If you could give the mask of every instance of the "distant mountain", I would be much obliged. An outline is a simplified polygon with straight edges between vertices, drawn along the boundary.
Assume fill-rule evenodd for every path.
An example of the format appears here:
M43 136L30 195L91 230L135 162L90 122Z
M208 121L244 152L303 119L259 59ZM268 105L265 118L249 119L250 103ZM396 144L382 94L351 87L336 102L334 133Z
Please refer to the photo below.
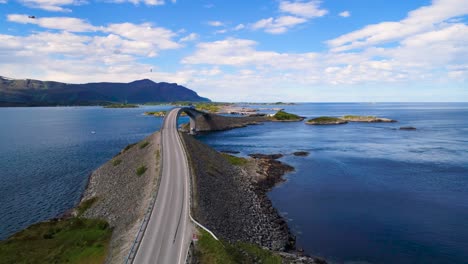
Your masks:
M101 83L72 84L50 81L43 81L27 79L12 79L0 76L0 106L36 106L59 105L97 105L113 103L129 103L138 104L155 102L194 101L192 102L210 101L208 98L201 97L195 92L183 86L172 83L167 83L163 82L157 83L147 79L139 80L128 83L109 83L105 82Z

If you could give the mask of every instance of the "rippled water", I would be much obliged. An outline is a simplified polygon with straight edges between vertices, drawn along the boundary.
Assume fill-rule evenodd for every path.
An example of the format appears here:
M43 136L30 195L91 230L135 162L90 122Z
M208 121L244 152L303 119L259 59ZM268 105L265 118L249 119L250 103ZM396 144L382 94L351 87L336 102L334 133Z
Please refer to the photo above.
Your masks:
M270 196L274 204L288 220L298 239L298 243L307 253L322 256L338 262L389 263L466 263L468 253L468 104L380 104L306 104L285 106L286 110L308 117L325 115L338 116L349 114L376 115L396 119L401 122L388 124L378 123L374 124L352 123L340 126L309 126L302 123L272 123L199 136L201 140L220 150L237 150L243 155L256 152L287 154L282 160L294 166L297 171L287 175L288 181L272 190ZM54 107L50 108L0 108L0 239L33 223L53 217L74 206L82 192L89 174L129 144L138 141L161 127L162 118L142 116L143 111L158 110L165 107L151 107L136 109L105 109L98 107ZM298 150L310 151L309 157L296 157L289 154ZM415 126L419 130L413 131L394 130L402 126Z
M304 248L307 253L321 256L340 263L468 263L468 104L380 104L308 104L285 106L286 110L308 117L314 117L323 115L338 116L349 114L374 115L397 119L399 123L354 123L338 126L309 126L302 123L272 123L200 136L201 140L219 150L241 151L241 155L258 152L287 154L282 160L294 166L297 171L287 175L288 181L271 191L270 196L274 204L288 220L297 237L299 246ZM299 150L310 151L309 157L296 157L289 154ZM417 131L394 130L401 126L415 126Z
M48 107L44 108L0 108L0 240L33 223L55 217L76 204L79 199L91 172L116 154L127 145L140 140L161 127L162 119L142 115L143 111L158 109L162 107L152 107L133 109L106 109L99 107Z

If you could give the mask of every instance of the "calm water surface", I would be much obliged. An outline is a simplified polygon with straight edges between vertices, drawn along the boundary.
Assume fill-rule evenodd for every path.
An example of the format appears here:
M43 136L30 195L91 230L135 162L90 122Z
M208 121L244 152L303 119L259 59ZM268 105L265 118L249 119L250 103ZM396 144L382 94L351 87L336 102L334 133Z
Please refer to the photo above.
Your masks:
M308 117L314 117L323 115L338 116L349 114L374 115L397 119L399 123L352 123L340 126L309 126L302 123L271 123L240 129L200 136L201 140L219 150L241 151L241 155L258 152L265 153L282 153L286 155L282 160L294 166L297 171L287 175L288 181L271 191L270 196L275 206L289 221L289 225L297 236L299 246L304 248L307 253L321 256L340 263L468 263L468 104L388 104L309 104L285 106L286 110ZM290 154L299 150L310 151L309 157L295 157ZM417 131L406 131L394 130L402 126L415 126Z
M282 153L286 155L282 160L294 166L296 171L287 175L288 181L271 191L270 196L274 204L287 219L298 239L298 243L307 253L321 256L339 263L468 263L468 104L387 104L305 104L285 106L286 110L308 117L325 115L338 116L349 114L375 115L397 119L399 123L383 124L352 123L340 126L309 126L302 123L272 123L199 136L201 140L219 150L235 150L244 155L255 152L268 153ZM161 127L162 119L141 115L144 111L161 109L165 107L153 107L134 109L105 109L97 107L58 107L54 108L0 108L0 239L5 237L33 223L53 217L74 206L80 197L90 173L129 144L138 141ZM310 151L309 157L294 157L291 153L298 150ZM417 131L402 131L394 129L407 125L418 127Z
M91 172L116 154L127 145L140 140L161 127L162 119L141 115L145 111L159 109L168 107L149 107L134 109L105 109L101 107L43 107L39 108L0 108L0 239L5 238L9 235L34 223L57 216L77 203L86 184L87 179Z

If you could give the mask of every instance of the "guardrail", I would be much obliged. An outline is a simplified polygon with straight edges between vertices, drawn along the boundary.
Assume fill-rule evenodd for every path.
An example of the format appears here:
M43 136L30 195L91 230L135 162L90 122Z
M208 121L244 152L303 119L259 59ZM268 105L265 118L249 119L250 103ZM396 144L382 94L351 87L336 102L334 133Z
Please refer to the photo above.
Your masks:
M215 240L219 240L214 234L214 233L204 226L194 219L191 214L191 196L190 194L189 203L189 216L192 222L193 222L198 226L209 233ZM180 133L178 133L178 139L180 143L184 149L184 153L183 153L185 161L188 163L187 154L187 150L185 145L182 140L180 136ZM192 178L193 176L191 172L191 169L189 169L190 177ZM189 181L189 186L190 190L192 190L191 185L191 181Z

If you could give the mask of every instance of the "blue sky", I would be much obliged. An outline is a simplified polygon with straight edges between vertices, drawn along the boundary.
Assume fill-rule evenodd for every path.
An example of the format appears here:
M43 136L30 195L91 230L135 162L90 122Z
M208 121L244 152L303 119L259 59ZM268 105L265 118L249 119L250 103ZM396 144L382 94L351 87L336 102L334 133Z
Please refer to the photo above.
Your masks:
M439 101L468 101L468 0L398 1L328 0L252 0L248 1L174 0L0 0L0 75L15 78L28 78L76 83L105 81L124 82L146 78L156 81L178 82L215 101L312 101L316 102Z

